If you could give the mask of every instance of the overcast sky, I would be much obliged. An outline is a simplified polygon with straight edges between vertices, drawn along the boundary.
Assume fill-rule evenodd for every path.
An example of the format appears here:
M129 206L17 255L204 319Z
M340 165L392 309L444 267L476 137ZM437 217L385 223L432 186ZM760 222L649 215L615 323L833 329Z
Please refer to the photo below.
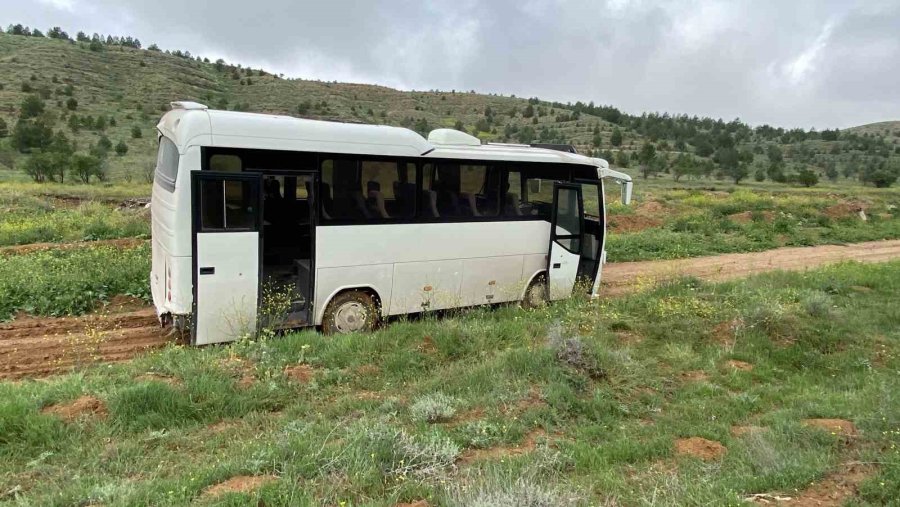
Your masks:
M553 100L612 104L628 112L661 111L702 115L789 127L841 128L876 121L900 119L900 0L724 0L680 0L658 1L622 0L476 0L310 1L288 0L0 0L1 24L19 22L45 30L59 24L72 35L78 31L136 36L144 43L264 69L291 77L371 83L406 89L474 90Z

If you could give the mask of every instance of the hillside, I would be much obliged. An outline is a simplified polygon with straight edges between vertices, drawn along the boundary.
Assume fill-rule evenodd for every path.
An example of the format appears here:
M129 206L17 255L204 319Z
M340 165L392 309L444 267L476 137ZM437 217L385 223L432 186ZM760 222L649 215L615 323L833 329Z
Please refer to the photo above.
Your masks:
M102 141L106 172L112 179L138 180L147 179L155 162L154 124L172 100L197 100L215 108L284 114L309 118L400 125L425 133L436 127L459 127L488 141L513 142L544 141L576 144L580 152L605 157L618 167L638 166L645 175L671 172L675 176L733 178L796 182L803 168L836 180L841 176L873 182L872 173L900 174L900 137L871 131L855 132L787 130L765 126L753 128L740 122L661 114L627 115L610 106L596 106L592 103L561 104L523 98L458 91L400 91L380 86L286 79L258 70L200 59L178 51L171 53L107 43L93 43L0 33L0 118L6 122L11 138L27 97L40 97L44 110L30 121L46 125L44 132L61 132L74 143L74 152L86 152ZM16 149L12 141L0 144L0 168L20 168L31 148ZM121 152L111 153L120 142L126 146Z
M889 137L889 136L900 137L900 121L884 121L852 127L846 131L862 135L866 134Z

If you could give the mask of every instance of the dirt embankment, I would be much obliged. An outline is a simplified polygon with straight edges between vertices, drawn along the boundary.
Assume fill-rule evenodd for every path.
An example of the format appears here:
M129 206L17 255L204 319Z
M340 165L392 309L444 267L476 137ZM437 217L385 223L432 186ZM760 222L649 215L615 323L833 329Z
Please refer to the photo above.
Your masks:
M693 276L710 281L722 281L774 270L802 270L845 261L880 262L900 258L900 240L888 240L844 245L825 245L813 247L789 247L760 252L731 254L686 259L655 261L610 263L603 267L603 295L615 295L627 292L640 280L649 282L680 276Z

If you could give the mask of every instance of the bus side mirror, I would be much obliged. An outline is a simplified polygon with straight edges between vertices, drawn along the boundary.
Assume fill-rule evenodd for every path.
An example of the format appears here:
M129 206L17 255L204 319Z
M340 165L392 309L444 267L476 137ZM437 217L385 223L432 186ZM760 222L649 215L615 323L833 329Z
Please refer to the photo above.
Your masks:
M623 205L630 205L632 197L633 182L631 181L620 182L621 186L621 199Z

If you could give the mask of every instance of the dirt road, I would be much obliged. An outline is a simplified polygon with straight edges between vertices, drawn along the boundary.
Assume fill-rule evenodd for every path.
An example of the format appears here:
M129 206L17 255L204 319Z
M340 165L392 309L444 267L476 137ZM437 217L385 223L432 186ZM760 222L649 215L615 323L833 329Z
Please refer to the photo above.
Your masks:
M132 303L111 307L103 313L84 317L48 318L21 318L9 323L0 323L0 380L47 375L95 363L127 360L146 350L160 347L173 341L159 326L153 308L139 307ZM801 270L847 260L866 262L879 262L900 258L900 239L842 246L828 245L815 247L783 248L764 252L733 254L667 261L629 262L605 265L603 275L603 293L607 295L622 294L634 287L636 282L649 282L678 275L690 275L712 281L736 278L773 270Z
M731 254L675 260L610 263L603 267L603 293L610 295L625 293L638 282L659 280L681 275L695 276L708 281L719 281L748 276L758 273L775 270L802 270L849 260L864 262L881 262L900 258L900 240L888 240L844 245L826 245L811 247L788 247L760 252Z

